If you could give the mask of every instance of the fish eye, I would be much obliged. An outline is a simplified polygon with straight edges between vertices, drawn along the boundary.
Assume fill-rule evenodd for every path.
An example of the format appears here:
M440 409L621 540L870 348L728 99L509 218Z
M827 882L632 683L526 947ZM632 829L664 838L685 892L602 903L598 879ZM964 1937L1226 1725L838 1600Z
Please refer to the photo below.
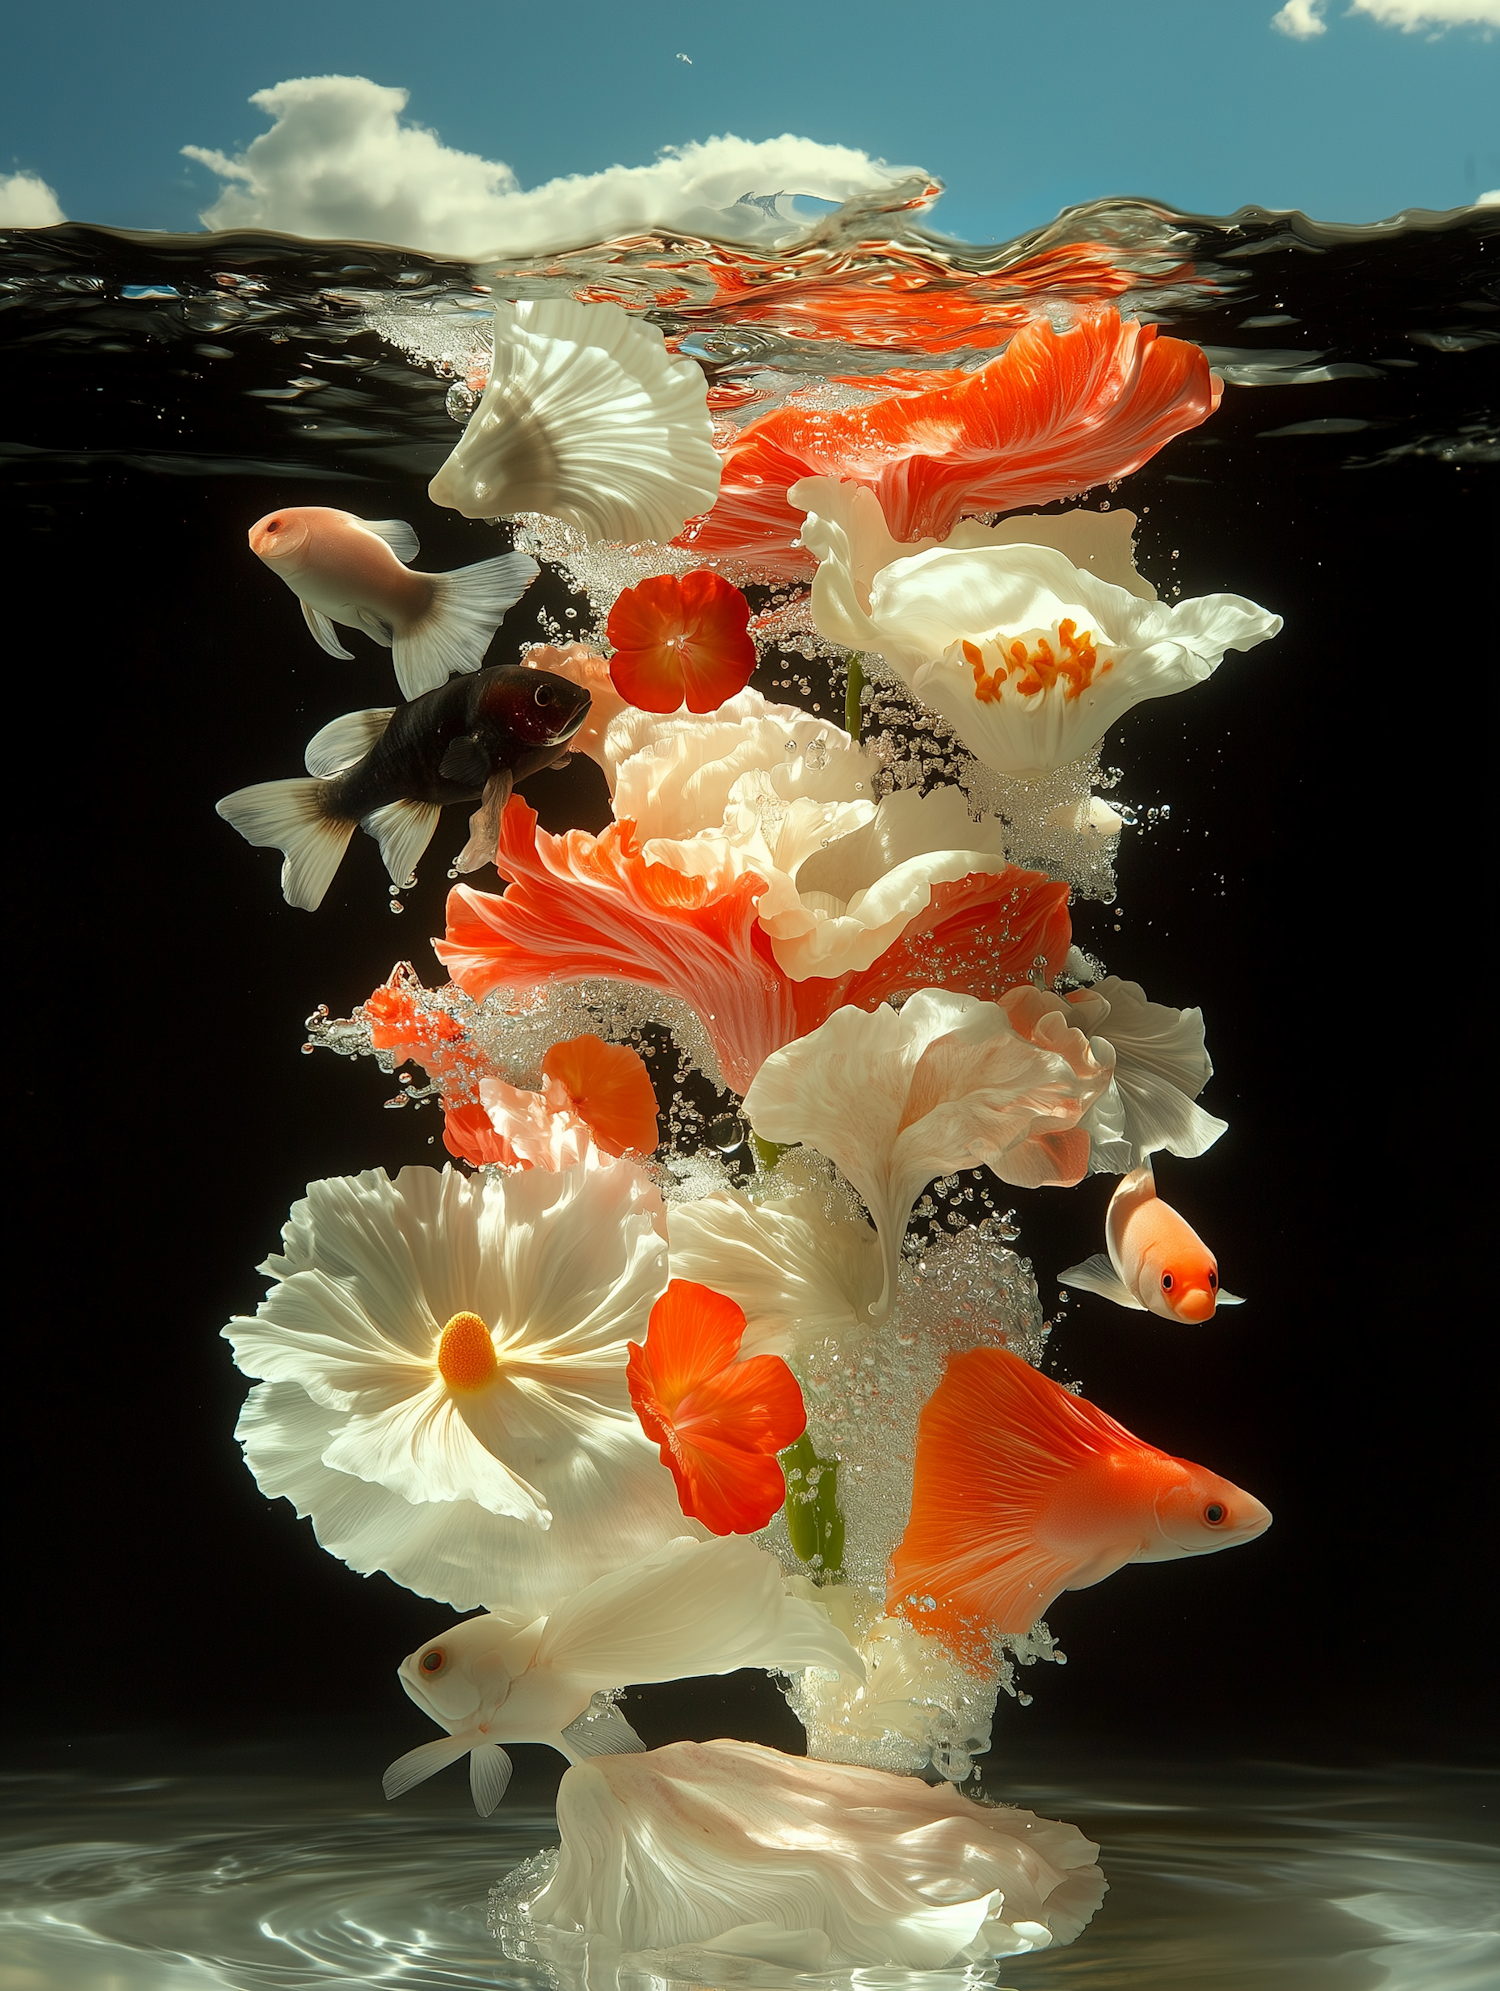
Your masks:
M546 707L556 702L556 695L551 686L544 683L537 686L534 692L534 702L541 707Z
M1222 1524L1227 1517L1228 1510L1224 1505L1218 1502L1209 1502L1204 1510L1204 1521L1211 1526L1217 1526Z
M1208 1284L1211 1291L1216 1290L1218 1284L1217 1275L1215 1271L1210 1270L1208 1274Z
M433 1648L424 1653L419 1662L420 1669L425 1673L431 1675L441 1670L445 1662L445 1656L441 1649Z
M1173 1289L1174 1281L1173 1275L1169 1272L1162 1274L1161 1284L1163 1291L1169 1292Z

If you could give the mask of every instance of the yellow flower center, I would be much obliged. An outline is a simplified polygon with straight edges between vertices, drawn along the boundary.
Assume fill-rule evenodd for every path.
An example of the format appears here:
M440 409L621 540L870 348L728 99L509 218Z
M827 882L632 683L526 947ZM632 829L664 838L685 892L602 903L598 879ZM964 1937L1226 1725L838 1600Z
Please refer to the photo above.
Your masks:
M499 1366L490 1330L479 1316L471 1312L461 1312L454 1315L442 1330L437 1349L437 1368L448 1388L455 1393L472 1393L486 1388L498 1374Z
M1102 674L1112 667L1112 658L1100 663L1092 630L1079 635L1073 618L1064 618L1057 627L1057 651L1047 637L1039 637L1031 650L1021 638L995 644L996 667L987 673L980 647L964 639L961 652L974 671L974 697L981 703L999 702L1002 686L1009 680L1019 695L1030 696L1063 682L1065 701L1075 701L1091 683L1097 671Z

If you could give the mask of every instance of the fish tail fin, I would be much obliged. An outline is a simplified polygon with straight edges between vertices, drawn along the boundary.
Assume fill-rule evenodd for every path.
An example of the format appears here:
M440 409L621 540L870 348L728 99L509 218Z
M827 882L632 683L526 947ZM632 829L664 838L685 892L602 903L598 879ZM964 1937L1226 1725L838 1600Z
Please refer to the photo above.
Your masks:
M579 1762L593 1757L645 1752L647 1746L612 1701L604 1693L596 1693L587 1709L561 1731L560 1741L570 1762Z
M287 904L311 911L319 906L339 866L356 825L354 821L330 815L326 805L328 782L314 778L294 778L252 785L224 797L215 808L252 846L278 848L283 854L282 887Z
M512 1759L498 1744L480 1743L470 1750L470 1788L476 1811L483 1817L489 1817L503 1797L513 1772Z
M1115 1421L1003 1349L979 1348L951 1357L942 1381L920 1414L910 1521L888 1567L887 1611L943 1638L965 1663L980 1669L988 1656L989 1634L1028 1631L1093 1554L1084 1546L1074 1556L1045 1549L1035 1539L1037 1519L1059 1481L1123 1438L1139 1446Z
M535 561L525 555L510 553L453 572L428 576L434 587L428 611L394 637L393 660L402 696L410 698L445 684L452 674L478 671L499 623L540 571Z
M384 1794L388 1800L393 1800L470 1751L474 1747L472 1732L465 1736L444 1736L420 1745L404 1754L389 1765L382 1778Z
M1103 1254L1093 1254L1088 1259L1057 1274L1058 1283L1066 1287L1095 1293L1121 1306L1136 1310L1143 1310L1141 1303L1130 1291L1116 1272L1108 1257Z
M400 887L412 876L416 864L424 853L434 834L441 811L438 805L408 800L400 800L373 811L362 820L362 827L378 840L382 859L393 882Z

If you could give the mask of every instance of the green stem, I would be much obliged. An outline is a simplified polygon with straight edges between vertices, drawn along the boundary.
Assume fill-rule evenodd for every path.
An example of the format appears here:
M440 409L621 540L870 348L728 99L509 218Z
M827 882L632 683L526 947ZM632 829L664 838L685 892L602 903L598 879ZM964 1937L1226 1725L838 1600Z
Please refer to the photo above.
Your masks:
M753 1132L750 1135L750 1143L758 1168L768 1172L774 1168L790 1144L778 1144L764 1139Z
M838 1461L819 1458L807 1433L780 1455L787 1486L785 1510L791 1547L800 1560L815 1565L821 1577L835 1576L842 1572L845 1532L844 1519L837 1503Z
M862 714L861 707L861 697L864 681L862 657L859 653L851 653L846 691L845 710L846 730L857 745L860 739Z

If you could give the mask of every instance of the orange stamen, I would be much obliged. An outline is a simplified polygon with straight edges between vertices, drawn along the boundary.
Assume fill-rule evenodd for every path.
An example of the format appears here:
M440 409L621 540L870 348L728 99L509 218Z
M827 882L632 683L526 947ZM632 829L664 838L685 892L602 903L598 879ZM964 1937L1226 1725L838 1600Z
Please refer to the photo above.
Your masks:
M453 1315L442 1331L437 1352L437 1369L450 1390L456 1393L472 1393L487 1387L497 1376L499 1365L489 1328L479 1316L470 1312L461 1312Z
M1091 630L1079 637L1074 619L1066 618L1060 622L1056 638L1063 654L1057 655L1047 637L1038 638L1034 652L1020 639L1013 639L1006 648L1018 693L1028 697L1063 682L1065 701L1074 702L1091 683L1096 672L1110 669L1112 659L1100 664ZM995 703L1009 674L1005 663L998 660L994 672L985 673L981 650L966 639L962 644L963 655L974 671L976 701Z

